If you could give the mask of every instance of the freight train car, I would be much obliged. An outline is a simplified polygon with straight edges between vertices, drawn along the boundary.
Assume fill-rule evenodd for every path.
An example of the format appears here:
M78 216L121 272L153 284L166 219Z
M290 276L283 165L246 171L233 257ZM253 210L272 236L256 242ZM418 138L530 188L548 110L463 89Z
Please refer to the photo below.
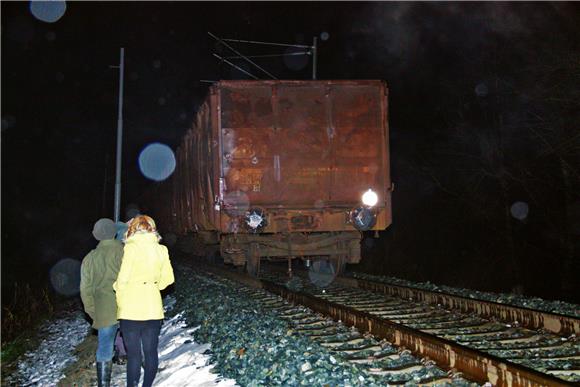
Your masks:
M310 261L326 260L339 268L346 263L358 263L361 258L360 248L361 230L384 230L391 222L391 181L390 177L387 110L388 89L384 82L375 80L291 81L221 81L212 85L205 101L198 111L195 121L176 151L177 166L173 175L162 187L170 191L171 200L155 211L166 223L161 227L196 241L200 255L208 253L201 248L217 248L226 263L246 267L249 273L256 274L262 259L274 260L299 258Z

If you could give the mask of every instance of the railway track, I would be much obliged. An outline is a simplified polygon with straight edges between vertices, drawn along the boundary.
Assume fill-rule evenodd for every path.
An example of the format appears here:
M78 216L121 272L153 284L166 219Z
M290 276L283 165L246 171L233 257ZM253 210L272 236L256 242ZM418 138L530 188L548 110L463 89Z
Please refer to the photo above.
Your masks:
M479 382L488 381L495 385L578 385L580 381L580 342L576 336L579 322L576 317L556 315L545 312L505 305L489 305L489 301L463 300L457 296L389 286L364 280L340 279L323 290L313 286L299 274L289 282L287 278L279 273L265 272L262 279L266 288L291 300L308 306L315 310L384 338L396 344L410 349L413 353L431 359L444 368L460 371L468 377Z
M269 310L288 323L290 328L287 335L304 337L314 343L327 349L333 354L330 358L332 364L347 363L352 365L351 371L357 375L357 385L366 386L402 385L441 386L476 386L476 383L465 378L461 373L444 370L432 361L413 355L409 350L392 345L386 340L382 340L369 333L364 332L316 312L305 306L293 303L265 289L266 282L243 277L238 273L226 272L212 268L205 275L213 280L219 277L228 277L249 286L239 287L236 292L246 300L250 300L257 305L256 310ZM313 369L322 366L314 361L306 361L301 365L302 377L307 379ZM311 351L316 351L316 345L311 345ZM308 352L299 355L308 358Z
M468 297L461 294L445 292L422 289L417 287L394 284L380 277L356 273L352 279L345 278L338 281L348 285L370 290L405 299L413 300L434 305L437 305L467 313L473 313L483 317L497 319L507 322L517 322L517 324L530 329L541 330L546 330L562 336L569 335L580 336L580 307L576 308L571 304L566 304L564 308L560 302L559 309L568 313L555 313L550 309L555 309L554 305L547 306L542 305L543 309L507 303L497 297L501 301L492 301L489 296L485 299L477 296L478 292Z
M575 333L578 328L578 319L572 316L551 316L548 312L503 305L514 310L507 314L504 309L485 306L488 301L473 300L458 302L457 296L440 293L428 296L418 289L404 290L413 292L413 297L396 289L398 296L390 295L384 286L370 281L347 279L339 279L325 289L316 288L298 271L290 281L287 276L279 272L264 272L260 279L249 279L255 286L264 288L292 302L306 306L315 311L347 325L356 327L362 332L372 333L375 338L385 339L399 347L409 351L427 362L433 361L452 375L462 375L479 383L489 382L494 385L539 386L580 385L580 342ZM522 313L533 317L521 321L510 321L509 317L522 316ZM541 329L525 327L526 323L534 327L543 322ZM449 305L463 305L461 309ZM554 319L561 323L555 324Z
M355 328L350 328L303 306L290 304L282 298L266 292L259 294L254 290L250 290L247 294L277 313L294 327L293 332L299 335L303 335L336 353L336 357L358 365L379 379L381 383L397 385L404 384L411 382L423 385L442 385L446 384L463 385L470 385L469 381L465 380L460 373L447 372L437 367L435 362L425 360L412 355L410 351L399 348L384 340L379 340L370 334L362 334Z

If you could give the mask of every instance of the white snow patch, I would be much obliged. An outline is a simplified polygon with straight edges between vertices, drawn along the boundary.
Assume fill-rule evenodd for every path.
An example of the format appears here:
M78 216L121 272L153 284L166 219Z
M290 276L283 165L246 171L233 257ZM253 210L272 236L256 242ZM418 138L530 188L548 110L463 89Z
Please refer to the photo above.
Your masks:
M159 369L153 385L161 387L187 386L206 387L214 386L225 387L237 386L235 380L223 378L211 371L214 366L209 364L209 355L202 354L210 348L210 344L200 344L193 341L192 333L200 327L192 328L187 327L182 312L163 322L159 342ZM85 338L91 332L81 310L47 324L43 331L47 336L36 350L26 353L18 365L18 373L6 381L9 385L32 386L54 386L65 376L63 372L66 367L77 359L72 352ZM126 386L126 366L113 365L111 385L116 386ZM168 296L164 301L166 311L172 309L176 300ZM141 380L144 375L141 371Z
M237 386L235 380L222 378L210 371L214 366L209 364L209 356L202 353L211 348L209 344L201 344L193 342L192 333L200 327L188 328L181 312L163 323L161 330L158 349L159 355L159 370L152 386L164 387L185 386L207 387L212 386L226 387ZM126 377L126 367L113 367L112 385L119 386L125 385ZM144 373L142 369L140 384Z
M63 370L77 359L73 353L74 349L83 341L90 331L81 311L76 311L64 317L48 323L41 328L39 334L47 336L42 341L37 349L27 352L19 362L17 372L7 380L7 385L34 386L55 386L57 382L65 377Z

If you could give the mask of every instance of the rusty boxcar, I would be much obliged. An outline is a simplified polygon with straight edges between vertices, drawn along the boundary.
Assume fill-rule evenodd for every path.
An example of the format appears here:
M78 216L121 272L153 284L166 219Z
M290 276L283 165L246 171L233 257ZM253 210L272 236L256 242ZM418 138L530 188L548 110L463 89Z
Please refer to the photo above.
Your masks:
M358 263L361 257L360 250L361 230L384 230L391 222L391 181L390 177L387 108L388 89L385 82L376 80L248 81L231 80L214 83L190 130L186 134L176 152L177 166L172 178L164 185L171 190L171 201L164 206L165 213L157 215L166 223L163 228L170 229L178 235L192 235L203 246L216 246L225 262L238 266L245 265L250 273L257 273L261 259L324 258L341 266L345 263ZM361 203L361 196L368 192L377 201L375 205Z

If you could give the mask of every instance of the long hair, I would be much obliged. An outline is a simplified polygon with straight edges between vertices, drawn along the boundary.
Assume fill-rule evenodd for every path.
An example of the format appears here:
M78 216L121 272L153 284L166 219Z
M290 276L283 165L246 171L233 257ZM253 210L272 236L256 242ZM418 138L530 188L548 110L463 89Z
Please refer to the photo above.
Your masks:
M159 242L162 239L158 232L154 220L150 217L146 215L138 215L131 219L127 222L128 228L125 234L124 239L125 240L136 234L152 233L156 235Z

